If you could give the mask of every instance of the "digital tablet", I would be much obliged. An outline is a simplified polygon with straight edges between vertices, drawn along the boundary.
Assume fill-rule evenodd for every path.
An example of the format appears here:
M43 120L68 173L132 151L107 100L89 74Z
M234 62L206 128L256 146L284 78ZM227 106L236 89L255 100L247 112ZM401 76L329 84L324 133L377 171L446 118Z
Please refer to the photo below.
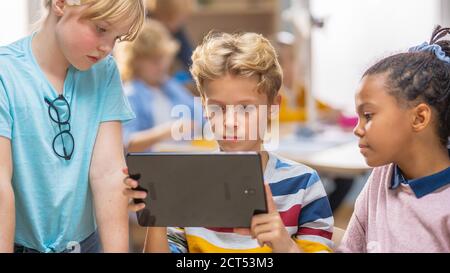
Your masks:
M146 203L146 208L137 213L138 223L142 226L171 227L218 227L225 228L250 227L252 216L259 213L266 213L267 209L261 158L258 153L248 152L244 153L210 153L206 154L192 153L132 153L127 155L127 164L130 176L138 180L140 189L148 192L147 198L139 201Z

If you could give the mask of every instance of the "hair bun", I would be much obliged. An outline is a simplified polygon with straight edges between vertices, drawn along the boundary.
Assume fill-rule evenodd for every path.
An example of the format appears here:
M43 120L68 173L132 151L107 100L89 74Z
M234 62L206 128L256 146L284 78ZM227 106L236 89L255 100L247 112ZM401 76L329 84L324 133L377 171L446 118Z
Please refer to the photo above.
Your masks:
M436 44L440 46L447 57L450 57L450 40L444 40L443 38L448 35L450 35L450 28L446 27L445 28L440 26L441 25L437 25L432 34L429 45Z

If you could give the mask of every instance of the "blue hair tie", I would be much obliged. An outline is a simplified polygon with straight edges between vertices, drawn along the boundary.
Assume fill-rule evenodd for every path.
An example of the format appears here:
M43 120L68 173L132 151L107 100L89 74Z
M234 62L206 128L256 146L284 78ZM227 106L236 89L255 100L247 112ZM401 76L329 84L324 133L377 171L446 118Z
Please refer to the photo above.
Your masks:
M433 44L431 45L426 42L425 42L420 45L409 49L409 52L430 52L435 54L438 59L448 64L450 64L450 57L446 56L445 52L442 49L438 44Z

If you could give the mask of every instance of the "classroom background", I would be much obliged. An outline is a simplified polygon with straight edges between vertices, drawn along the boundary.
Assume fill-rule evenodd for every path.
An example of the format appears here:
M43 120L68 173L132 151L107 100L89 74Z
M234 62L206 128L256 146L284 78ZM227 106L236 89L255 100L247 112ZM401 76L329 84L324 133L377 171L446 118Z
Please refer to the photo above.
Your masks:
M288 158L309 165L318 171L324 182L334 214L336 226L345 229L352 212L355 199L365 182L370 170L359 153L356 138L351 132L357 121L354 106L354 94L363 71L376 61L393 53L407 50L410 46L421 44L437 24L450 26L450 0L338 0L192 0L189 8L185 8L178 23L175 37L182 41L180 51L170 70L170 76L184 85L194 96L198 95L188 71L189 61L186 56L211 29L228 32L247 31L260 33L271 40L278 52L284 73L284 85L281 91L283 97L280 114L280 141L275 152ZM8 44L35 30L42 15L41 0L16 0L12 1L0 1L0 45ZM217 148L207 141L195 141L179 143L168 140L159 142L151 148L155 151L207 151ZM144 241L145 229L136 224L134 215L130 214L132 251L140 252ZM121 57L121 46L117 46L116 53L119 64ZM154 3L150 0L146 2L152 15Z

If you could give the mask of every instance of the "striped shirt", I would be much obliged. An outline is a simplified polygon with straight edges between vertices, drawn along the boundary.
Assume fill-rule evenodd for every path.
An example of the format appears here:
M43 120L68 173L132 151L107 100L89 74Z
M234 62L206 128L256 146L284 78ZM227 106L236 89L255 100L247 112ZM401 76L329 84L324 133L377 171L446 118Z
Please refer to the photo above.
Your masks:
M330 252L333 246L331 240L334 221L328 199L324 188L316 171L304 165L281 157L269 152L269 159L264 174L265 183L269 184L275 203L286 228L291 237L304 252ZM256 239L252 239L251 236L236 234L229 228L215 228L188 227L184 228L168 228L169 244L172 252L209 253L220 253L255 252L260 253L272 251L268 246L260 247Z

